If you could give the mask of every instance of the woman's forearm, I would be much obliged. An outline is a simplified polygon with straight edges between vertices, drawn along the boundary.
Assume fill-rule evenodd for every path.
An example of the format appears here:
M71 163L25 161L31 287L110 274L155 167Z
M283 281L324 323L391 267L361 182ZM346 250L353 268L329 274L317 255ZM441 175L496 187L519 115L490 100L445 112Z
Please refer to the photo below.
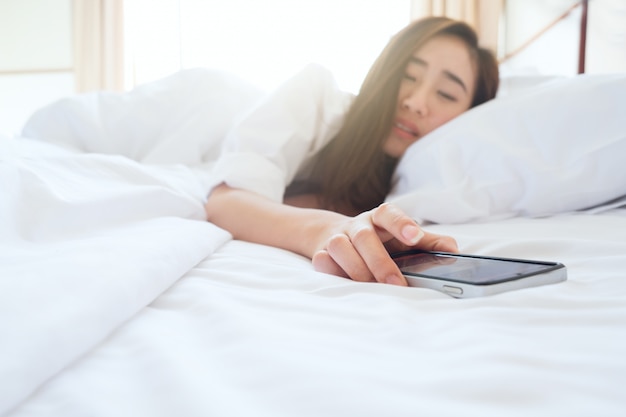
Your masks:
M337 213L318 209L294 207L272 201L260 195L244 190L234 189L222 184L212 191L205 208L207 215L207 220L230 232L235 239L268 245L288 250L312 258L316 251L322 249L323 242L330 236L333 225L345 221L346 217Z
M398 267L389 255L388 249L399 250L416 247L428 250L456 251L456 242L448 237L424 233L414 221L395 206L388 204L383 204L369 211L350 217L334 212L315 208L297 207L275 202L250 191L235 189L222 185L213 190L205 207L208 221L228 231L237 239L282 248L309 257L316 270L361 281L374 281L406 285L406 281Z

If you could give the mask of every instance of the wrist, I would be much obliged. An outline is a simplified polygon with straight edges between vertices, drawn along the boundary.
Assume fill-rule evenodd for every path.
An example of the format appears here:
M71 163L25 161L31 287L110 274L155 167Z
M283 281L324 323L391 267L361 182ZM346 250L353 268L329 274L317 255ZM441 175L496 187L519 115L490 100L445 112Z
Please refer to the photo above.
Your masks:
M303 235L302 247L300 253L305 256L311 259L319 251L325 249L330 238L335 234L342 233L342 226L349 217L342 214L326 210L321 210L311 209L310 220L303 229Z

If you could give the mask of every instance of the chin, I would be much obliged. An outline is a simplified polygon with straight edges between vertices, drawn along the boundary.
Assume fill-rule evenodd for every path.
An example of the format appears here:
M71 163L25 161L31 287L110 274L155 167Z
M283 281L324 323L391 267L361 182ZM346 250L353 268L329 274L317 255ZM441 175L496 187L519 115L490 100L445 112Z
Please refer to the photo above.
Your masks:
M408 145L405 143L399 143L395 142L397 143L389 143L383 149L385 154L390 157L399 159L406 151L410 145Z
M402 157L402 156L406 150L406 148L405 148L401 150L395 149L385 149L384 152L389 157L398 159Z

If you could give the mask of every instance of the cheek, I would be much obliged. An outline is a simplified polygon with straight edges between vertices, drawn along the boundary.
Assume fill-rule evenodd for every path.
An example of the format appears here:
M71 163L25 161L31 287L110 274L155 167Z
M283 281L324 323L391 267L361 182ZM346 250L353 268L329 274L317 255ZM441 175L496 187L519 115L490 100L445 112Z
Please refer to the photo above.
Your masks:
M452 120L462 114L467 110L465 107L449 107L440 109L440 111L433 114L431 129L432 130Z

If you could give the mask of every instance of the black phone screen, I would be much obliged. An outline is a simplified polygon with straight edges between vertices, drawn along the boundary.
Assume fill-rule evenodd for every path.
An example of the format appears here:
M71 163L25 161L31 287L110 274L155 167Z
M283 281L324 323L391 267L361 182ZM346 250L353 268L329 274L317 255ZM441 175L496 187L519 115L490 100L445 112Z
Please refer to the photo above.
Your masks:
M394 259L403 273L407 275L415 275L470 284L481 285L513 280L542 271L554 268L554 265L547 263L537 263L520 260L497 259L438 253L413 253L398 257Z

